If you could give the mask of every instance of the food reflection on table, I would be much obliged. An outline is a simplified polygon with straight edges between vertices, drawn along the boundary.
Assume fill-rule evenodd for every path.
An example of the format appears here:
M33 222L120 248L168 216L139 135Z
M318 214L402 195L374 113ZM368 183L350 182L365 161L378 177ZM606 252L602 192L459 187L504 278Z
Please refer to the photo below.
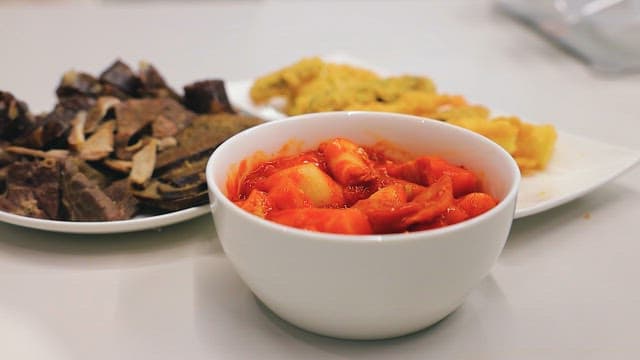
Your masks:
M440 120L472 130L489 138L500 145L514 157L523 174L544 170L552 155L557 137L557 133L552 125L539 125L525 122L515 116L492 115L487 107L471 103L463 96L439 92L431 79L423 76L406 75L383 77L370 70L352 65L327 62L317 57L303 58L296 63L256 79L250 90L250 97L255 104L272 104L288 115L337 110L366 110L405 113Z

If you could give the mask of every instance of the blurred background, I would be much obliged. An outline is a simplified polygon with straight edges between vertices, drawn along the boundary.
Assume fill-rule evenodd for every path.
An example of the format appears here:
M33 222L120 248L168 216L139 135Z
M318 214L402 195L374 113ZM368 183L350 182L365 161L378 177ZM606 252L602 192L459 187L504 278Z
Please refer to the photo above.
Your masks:
M640 58L639 0L540 0L322 1L262 0L211 1L33 0L0 0L0 41L5 47L0 58L0 87L27 101L34 111L49 109L54 103L53 90L64 71L74 69L98 74L117 57L135 67L140 60L151 61L174 87L207 77L217 77L229 80L247 80L289 64L303 57L341 53L365 61L368 65L394 72L421 74L432 77L443 91L463 94L494 109L504 109L536 122L550 122L572 133L594 135L605 141L640 147L640 141L610 127L602 127L601 118L613 109L634 109L637 101ZM617 122L624 128L637 126L637 115L617 112ZM544 98L531 97L532 92L547 92ZM597 96L598 102L587 100Z

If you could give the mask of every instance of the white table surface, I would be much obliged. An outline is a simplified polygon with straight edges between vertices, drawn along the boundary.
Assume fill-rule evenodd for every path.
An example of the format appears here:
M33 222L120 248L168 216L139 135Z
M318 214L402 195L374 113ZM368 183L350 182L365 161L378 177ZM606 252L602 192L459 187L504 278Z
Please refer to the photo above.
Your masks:
M0 359L567 359L640 359L640 260L640 238L637 226L640 215L640 168L636 167L616 180L567 205L516 221L504 250L490 275L472 292L464 305L438 325L413 335L385 341L367 342L343 341L317 336L291 327L262 307L237 277L217 241L213 223L209 215L160 230L107 236L58 234L0 224ZM144 59L156 65L174 87L211 76L232 80L248 79L310 55L342 52L387 69L431 76L443 90L464 94L484 104L513 112L533 121L554 123L557 129L640 150L640 75L615 78L598 75L536 35L495 10L490 1L459 1L399 2L334 1L312 2L276 1L144 2L126 6L121 2L42 3L0 2L0 87L27 101L34 111L48 110L54 103L53 91L63 71L73 68L97 74L118 57L133 65Z

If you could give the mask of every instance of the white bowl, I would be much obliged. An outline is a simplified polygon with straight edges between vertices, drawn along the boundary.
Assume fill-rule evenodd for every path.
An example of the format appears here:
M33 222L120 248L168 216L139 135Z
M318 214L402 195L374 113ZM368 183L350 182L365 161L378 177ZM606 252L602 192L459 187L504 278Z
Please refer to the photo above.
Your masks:
M505 244L512 223L520 177L517 165L509 154L493 142L475 133L439 121L399 114L368 112L333 112L302 115L263 124L237 134L222 144L209 159L206 170L212 213L218 237L228 258L241 278L261 301L280 317L301 328L327 336L354 339L377 339L399 336L420 330L442 319L462 304L467 295L489 272ZM418 155L439 155L480 175L484 190L500 200L496 207L478 217L439 229L409 233L380 235L344 235L314 232L289 227L265 220L240 209L225 196L225 185L230 167L258 151L274 153L291 139L303 141L305 149L315 148L320 142L338 136L344 137L360 144L371 144L384 139Z

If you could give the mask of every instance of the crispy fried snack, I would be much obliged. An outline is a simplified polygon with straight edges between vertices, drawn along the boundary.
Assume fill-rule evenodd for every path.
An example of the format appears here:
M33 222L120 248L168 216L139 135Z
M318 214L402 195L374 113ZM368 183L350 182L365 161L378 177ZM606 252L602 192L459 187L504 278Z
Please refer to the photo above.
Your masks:
M317 57L303 59L296 63L260 78L255 81L249 93L255 104L264 104L278 98L286 100L284 106L281 110L289 115L294 115L315 112L346 110L365 110L404 113L437 119L472 130L489 138L500 145L513 156L524 174L545 168L551 158L557 137L557 133L552 125L537 125L524 122L516 117L492 117L489 109L481 105L471 104L462 96L438 92L432 80L426 77L408 75L389 77L382 77L369 70L348 65L324 62Z

